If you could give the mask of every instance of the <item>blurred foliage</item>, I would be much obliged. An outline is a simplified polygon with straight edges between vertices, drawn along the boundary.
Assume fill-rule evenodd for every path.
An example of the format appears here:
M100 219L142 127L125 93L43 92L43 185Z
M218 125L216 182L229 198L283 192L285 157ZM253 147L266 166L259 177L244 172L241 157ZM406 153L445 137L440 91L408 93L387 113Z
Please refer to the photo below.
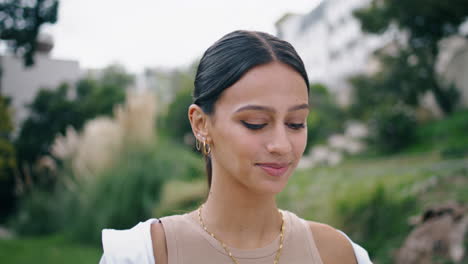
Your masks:
M60 185L61 186L55 186L54 191L44 191L36 188L32 190L25 195L21 195L17 203L18 207L14 214L10 218L7 224L19 235L25 236L40 235L47 235L61 230L68 217L64 215L64 211L71 203L71 196L64 187Z
M194 80L198 66L199 62L199 59L195 59L187 68L184 68L176 70L172 73L170 85L171 90L177 93L180 91L185 90L189 90L193 91L194 87Z
M120 64L111 64L101 70L99 70L95 77L93 74L89 74L89 79L97 81L99 85L103 87L108 89L118 87L127 88L133 85L135 81L135 75L128 73L124 66ZM85 96L88 93L84 93Z
M36 237L5 239L0 239L0 258L3 263L9 263L22 264L35 263L60 264L65 263L69 264L98 263L102 254L102 249L70 242L66 237L62 235L57 236L43 237Z
M185 90L189 90L193 91L194 85L194 79L199 62L199 60L194 60L189 66L169 70L161 69L145 69L144 75L148 82L148 88L155 91L158 95L159 102L163 113L166 113L168 105L173 103L175 96ZM158 125L164 125L165 120L160 118Z
M420 78L423 75L429 74L428 69L422 70L419 66L408 63L412 55L405 51L401 51L399 56L395 57L382 55L381 60L384 66L383 70L372 76L359 75L352 77L349 81L353 87L352 94L352 103L350 107L350 115L354 118L360 119L368 122L371 136L370 141L376 149L383 153L389 154L398 152L413 144L415 139L415 135L419 125L415 117L415 112L419 105L419 99L427 90L427 88L433 86L432 80ZM445 101L450 107L450 112L456 111L453 108L459 97L457 91L453 86L443 87L443 96L439 96L439 104L443 97Z
M442 158L443 157L448 159L453 158L459 158L463 157L468 156L468 144L466 141L462 143L464 144L452 144L446 148L441 151Z
M457 33L459 25L466 20L468 12L468 3L464 0L453 0L449 2L443 2L435 0L373 0L369 6L363 9L355 11L355 15L360 19L364 30L374 33L380 34L385 32L392 23L396 23L398 27L409 31L411 40L409 44L413 46L426 45L432 45L442 38Z
M350 115L356 118L363 120L368 121L371 135L370 142L374 144L374 149L386 153L398 152L402 150L409 152L426 152L435 150L441 151L444 156L453 158L465 156L468 149L468 138L465 131L468 131L468 114L467 110L457 110L450 115L440 120L435 120L418 123L415 117L415 112L412 107L397 100L397 95L393 93L387 93L378 88L376 79L378 75L371 78L363 76L356 76L352 78L354 102L350 107Z
M128 229L140 221L153 217L154 210L158 206L164 183L169 180L192 180L203 175L203 166L201 160L192 153L166 140L159 140L156 145L152 144L144 146L127 146L126 150L122 152L116 165L91 179L82 181L76 180L71 171L62 171L63 176L51 194L35 190L21 199L19 209L16 215L11 219L10 224L17 232L23 235L29 235L48 234L56 232L66 233L72 240L92 243L98 247L102 228Z
M50 147L53 141L58 134L65 134L66 127L70 126L77 130L81 129L87 120L103 115L112 115L114 106L125 101L125 89L133 83L133 76L125 72L121 66L112 66L107 68L96 78L90 76L79 81L75 86L71 87L65 83L54 89L41 89L28 107L30 112L29 116L22 125L17 139L15 143L17 150L17 158L22 170L26 169L32 173L32 180L36 182L40 178L34 176L33 165L39 157L50 154Z
M347 119L347 115L344 110L339 107L334 100L334 97L328 92L328 88L321 84L314 84L310 85L309 100L311 106L309 115L307 119L307 123L308 137L307 141L306 152L316 144L321 144L325 142L331 134L343 132L346 119Z
M176 214L183 214L196 209L205 201L208 194L208 187L205 179L192 179L183 181L181 180L172 180L165 184L161 196L160 204L155 208L154 213L155 217L159 217Z
M416 120L410 109L403 106L388 106L378 108L371 117L369 123L369 129L370 133L369 138L369 142L381 152L389 154L399 152L412 144L415 138L415 134L417 126Z
M351 104L349 108L349 114L354 118L362 120L369 120L371 116L374 112L376 108L378 108L380 104L390 104L395 102L396 100L392 95L386 94L384 90L378 88L379 84L375 77L370 77L363 75L358 75L350 78L349 80L353 88L351 95Z
M458 0L447 2L443 2L435 0L415 0L407 1L400 0L396 1L390 0L373 0L368 7L355 11L354 15L360 20L363 30L371 33L382 34L394 24L401 30L400 34L407 34L408 40L404 43L392 42L397 49L396 55L380 54L379 56L383 65L382 70L366 84L373 84L374 90L381 89L376 95L386 100L386 96L382 96L382 92L386 95L395 96L398 100L410 105L416 105L419 97L428 91L432 91L440 108L446 113L454 112L458 99L456 90L452 85L447 85L438 80L434 66L439 52L438 44L441 39L458 33L458 28L466 19L468 15L468 2L464 0Z
M415 63L417 56L407 50L401 50L398 56L387 55L382 53L378 55L383 68L372 76L358 75L348 79L353 87L352 98L352 104L350 108L351 114L357 118L366 119L374 112L376 107L383 104L389 105L402 103L414 109L419 106L421 96L429 91L433 92L442 110L449 113L454 111L459 98L458 90L452 85L439 84L433 71L433 64L422 65L419 63Z
M186 135L191 135L192 131L190 123L188 119L188 108L192 103L192 89L184 88L177 93L174 99L168 107L168 111L163 120L162 129L163 127L164 132L171 136L176 142L184 143Z
M417 201L413 196L403 197L397 197L388 191L384 186L379 184L375 188L369 195L364 197L360 200L340 200L336 202L335 209L344 224L344 231L348 236L352 237L354 241L363 247L376 258L387 260L378 263L392 263L392 258L391 249L398 248L407 235L411 230L408 220L413 214L417 213Z
M192 104L193 100L192 94L194 87L194 78L198 66L199 60L195 60L190 66L184 69L178 70L171 73L169 86L171 91L175 92L175 96L168 106L164 115L159 121L160 127L162 128L161 132L164 133L173 140L179 143L189 144L194 148L194 142L190 142L190 137L192 134L191 126L188 117L188 107Z
M68 214L75 215L75 220L72 229L72 236L80 241L93 242L98 246L101 236L100 231L104 228L128 229L140 221L150 218L154 206L159 202L161 189L165 180L172 176L176 176L175 170L183 166L174 166L173 161L165 159L172 153L165 151L166 156L159 153L155 153L149 149L142 151L131 151L123 155L121 160L118 165L99 175L95 182L83 185L83 192L74 207L78 209L76 214L70 210Z
M14 52L23 56L25 65L30 66L34 63L34 54L36 51L38 46L36 41L42 25L48 23L56 23L57 21L58 6L59 2L58 0L37 0L33 1L21 0L4 0L0 2L0 40L6 41L6 43Z
M468 156L468 137L466 131L468 131L468 110L460 110L453 113L452 115L440 120L433 120L418 126L415 135L415 140L407 151L417 153L432 151L440 151L443 157L450 158L457 158L465 156Z
M0 95L0 202L0 222L10 213L14 205L14 171L16 168L16 163L15 150L11 138L11 134L13 130L13 124L11 116L11 112L9 106L10 103L8 99Z
M393 263L392 256L393 252L402 245L405 237L409 234L408 217L421 214L427 206L452 200L466 203L468 199L466 188L468 181L468 163L467 158L444 160L436 153L416 154L402 154L397 156L365 158L348 160L335 167L321 167L299 170L291 177L285 190L278 195L278 203L280 207L294 212L306 219L326 223L346 232L353 240L366 248L374 263Z
M203 168L201 160L191 153L169 142L160 142L155 146L149 146L146 150L141 148L130 150L122 155L119 165L105 172L97 177L97 181L85 185L76 208L79 208L73 221L72 237L82 241L100 243L100 231L104 228L126 229L132 227L139 221L143 221L154 216L153 212L159 203L164 183L170 180L189 180L203 175ZM67 212L73 216L71 207Z

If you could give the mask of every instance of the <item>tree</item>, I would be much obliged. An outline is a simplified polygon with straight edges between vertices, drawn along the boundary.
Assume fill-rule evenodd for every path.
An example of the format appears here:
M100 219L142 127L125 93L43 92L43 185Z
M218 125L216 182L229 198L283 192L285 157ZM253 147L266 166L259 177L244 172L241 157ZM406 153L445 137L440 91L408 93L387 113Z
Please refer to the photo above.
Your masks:
M14 172L16 165L15 150L10 138L13 130L13 123L11 119L11 115L9 105L9 101L7 98L0 96L0 202L0 221L12 210L14 203Z
M186 135L192 132L191 126L187 116L188 107L192 104L192 89L183 89L176 94L175 98L172 103L168 107L168 111L165 117L164 117L162 126L166 133L176 141L179 142L184 143L184 139Z
M25 65L30 66L34 63L34 54L37 48L36 40L40 31L41 25L48 23L57 23L58 0L4 0L0 2L0 40L6 41L8 46L16 53L23 56Z
M167 111L164 116L160 120L160 126L166 134L176 141L191 144L187 140L187 135L191 135L192 131L187 115L188 108L192 103L193 99L192 95L194 82L194 79L199 62L199 60L195 60L186 68L171 72L169 75L170 80L168 84L171 88L169 90L175 94L174 98L167 106ZM194 138L192 147L195 148Z
M67 127L70 126L79 131L84 125L86 121L101 115L112 115L115 104L123 103L125 98L125 90L129 85L133 83L133 76L125 72L122 67L111 66L103 71L99 78L93 78L89 77L81 80L74 87L64 84L53 90L45 89L40 90L30 105L29 104L30 115L23 123L17 139L15 143L17 151L17 158L20 168L27 168L28 171L32 171L33 166L39 157L50 154L50 147L58 133L64 134Z
M310 113L307 119L307 126L308 134L306 152L308 152L314 145L326 142L331 135L337 133L343 133L345 122L347 117L346 113L337 105L331 93L330 95L328 88L322 84L316 83L310 85L309 99L311 106Z
M370 33L380 34L386 31L391 25L395 25L408 36L406 43L398 46L398 52L395 56L382 55L384 68L377 84L383 87L391 93L399 95L403 102L413 105L417 103L417 98L427 91L432 91L440 107L446 114L453 111L458 98L453 87L447 86L439 81L434 67L439 51L438 43L441 39L458 33L459 27L468 18L468 1L464 0L443 1L433 0L373 0L368 7L356 11L354 15L360 20L363 30Z

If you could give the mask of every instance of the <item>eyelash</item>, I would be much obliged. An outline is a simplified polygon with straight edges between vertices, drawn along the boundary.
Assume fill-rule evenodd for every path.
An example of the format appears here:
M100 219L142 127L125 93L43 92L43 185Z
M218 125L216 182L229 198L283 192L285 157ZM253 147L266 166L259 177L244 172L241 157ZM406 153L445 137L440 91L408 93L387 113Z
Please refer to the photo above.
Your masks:
M293 129L297 130L305 128L305 124L303 123L289 123L288 126L289 126Z
M251 124L244 121L242 121L243 125L249 129L254 130L259 130L266 126L268 124ZM287 124L291 129L296 130L301 130L299 129L305 128L305 124L303 123L289 123Z

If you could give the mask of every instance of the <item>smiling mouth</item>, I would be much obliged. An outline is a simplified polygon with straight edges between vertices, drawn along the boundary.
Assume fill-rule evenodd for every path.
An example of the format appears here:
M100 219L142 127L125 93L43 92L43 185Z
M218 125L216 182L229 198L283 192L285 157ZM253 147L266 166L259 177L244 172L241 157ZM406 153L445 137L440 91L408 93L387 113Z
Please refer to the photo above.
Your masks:
M288 169L290 165L289 163L257 163L256 166L258 166L271 176L278 177L279 177L285 174Z

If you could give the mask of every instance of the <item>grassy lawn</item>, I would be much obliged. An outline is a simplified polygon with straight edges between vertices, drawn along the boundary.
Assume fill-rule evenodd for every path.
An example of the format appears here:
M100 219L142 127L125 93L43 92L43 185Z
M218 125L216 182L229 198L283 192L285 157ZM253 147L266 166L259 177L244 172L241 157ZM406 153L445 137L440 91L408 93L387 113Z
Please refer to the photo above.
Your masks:
M342 224L336 217L336 203L345 200L351 203L367 198L378 186L383 186L394 198L410 195L419 195L425 193L432 193L431 188L435 182L452 182L448 178L462 175L464 170L468 169L468 158L445 160L441 159L438 153L429 153L422 155L404 155L387 158L381 158L365 160L351 160L335 167L326 167L298 170L290 180L287 187L279 196L278 201L281 207L294 211L304 217L340 226ZM463 187L459 185L452 186L448 183L445 191L452 198L457 198L468 202L468 197L464 197L464 191L454 191ZM428 201L432 200L427 196Z
M0 263L23 264L39 263L56 264L68 263L66 264L98 263L102 253L101 249L72 243L60 236L50 236L46 237L24 238L17 238L10 240L0 240Z

